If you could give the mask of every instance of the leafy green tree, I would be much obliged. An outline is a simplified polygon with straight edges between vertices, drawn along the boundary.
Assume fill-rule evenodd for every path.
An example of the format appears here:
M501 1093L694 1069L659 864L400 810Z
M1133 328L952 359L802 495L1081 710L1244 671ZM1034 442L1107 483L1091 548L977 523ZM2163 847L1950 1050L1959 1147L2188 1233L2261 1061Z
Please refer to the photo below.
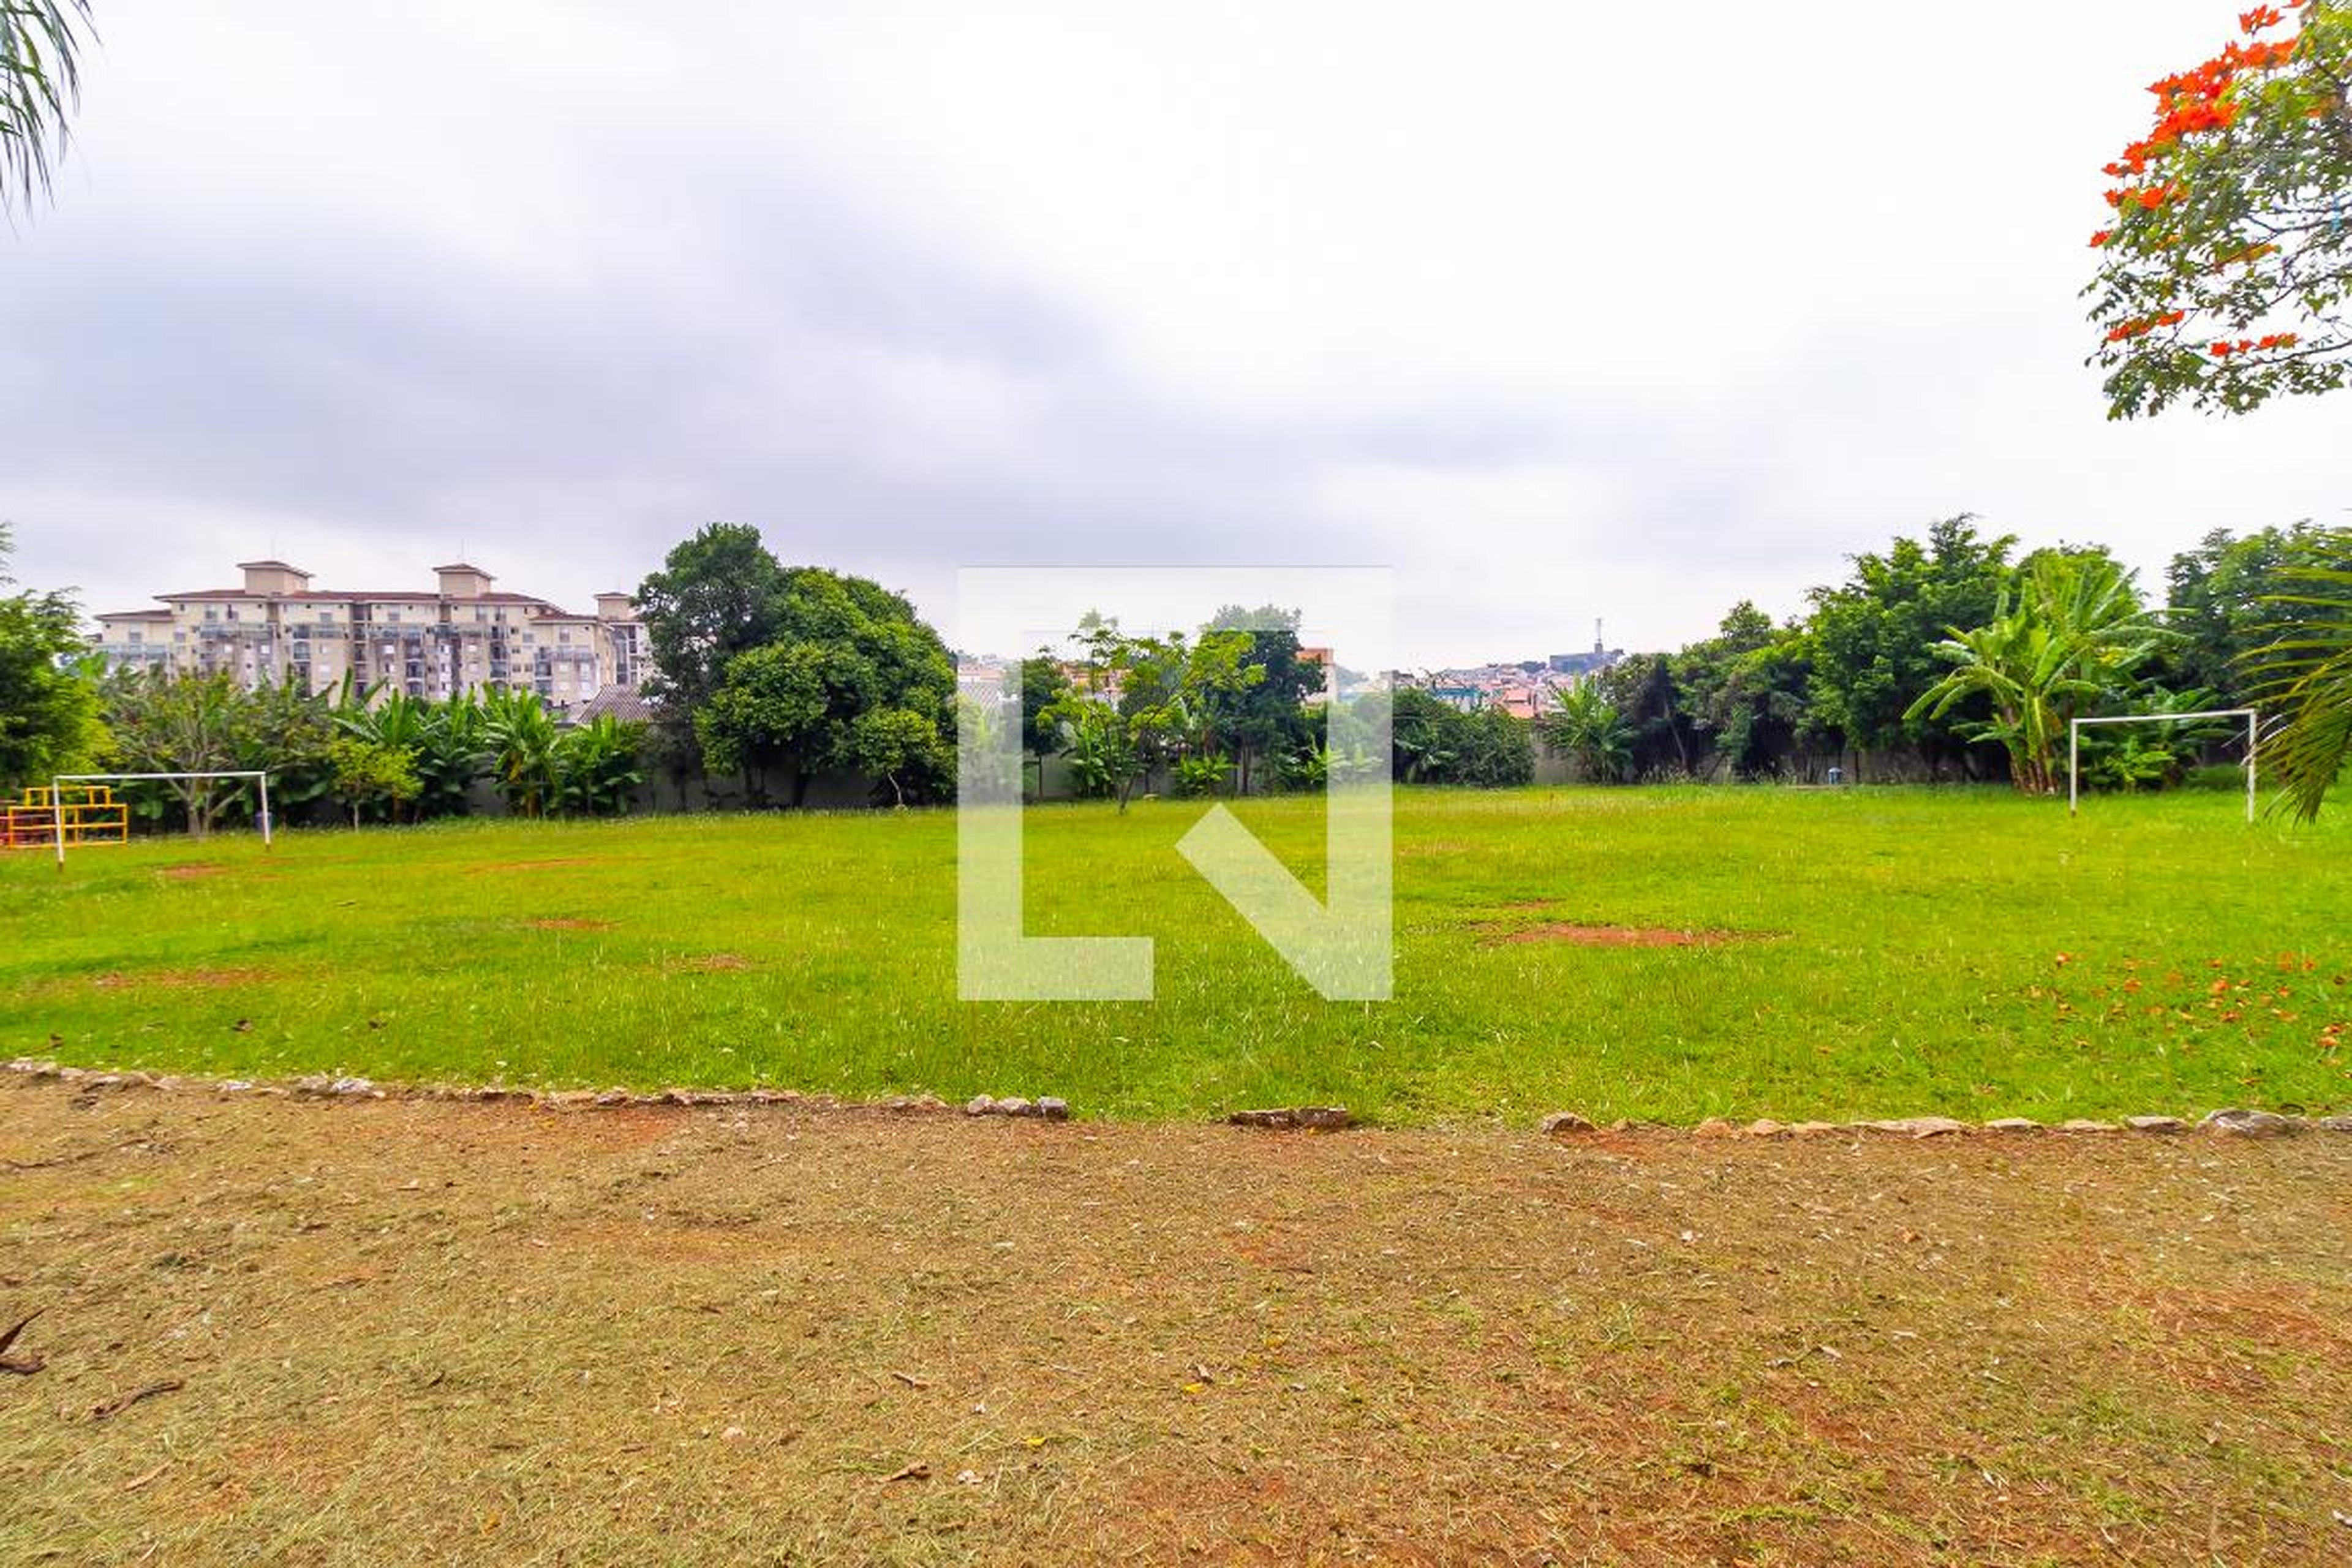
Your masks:
M2091 239L2100 255L2090 319L2105 331L2094 361L2104 369L2111 418L2157 413L2182 399L2200 409L2242 413L2278 395L2317 394L2343 385L2352 353L2352 233L2344 217L2352 202L2352 3L2313 0L2298 8L2258 4L2239 16L2243 36L2201 65L2155 83L2156 125L2106 167L2113 219ZM2303 16L2299 35L2274 36L2294 8Z
M1497 708L1488 707L1464 717L1463 738L1454 782L1482 788L1506 788L1528 784L1533 781L1535 763L1532 723Z
M336 735L331 698L289 682L267 682L243 692L239 707L236 766L268 773L272 811L282 820L297 820L332 793L333 769L327 752ZM257 795L248 784L238 784L237 808L258 807Z
M332 792L348 808L352 827L361 826L364 810L380 807L395 820L402 807L417 797L423 787L415 767L414 756L407 749L344 734L330 742L325 754L331 772Z
M1534 772L1534 728L1529 722L1493 707L1468 713L1422 689L1408 688L1394 692L1391 714L1393 777L1406 783L1505 787L1531 782Z
M2174 688L2208 688L2229 706L2244 706L2253 701L2253 657L2282 636L2282 622L2293 619L2292 607L2276 602L2275 595L2297 592L2288 569L2312 565L2352 567L2352 556L2328 531L2305 521L2285 528L2270 527L2240 538L2225 529L2211 530L2192 551L2177 553L2168 565L2167 623L2180 637L2163 661L2163 679Z
M1180 635L1141 641L1121 704L1149 760L1170 768L1188 760L1213 759L1220 773L1231 764L1225 754L1229 725L1242 719L1246 700L1266 680L1265 666L1254 660L1255 637L1248 632L1211 628L1193 640Z
M572 816L614 816L625 814L645 779L643 761L647 728L643 722L625 721L607 712L580 725L561 731L556 744L556 798L560 811Z
M1742 655L1731 667L1725 682L1711 697L1705 710L1721 755L1738 778L1768 778L1789 767L1801 753L1811 752L1823 739L1814 725L1811 700L1813 667L1811 637L1801 627L1777 627L1770 641Z
M1779 626L1751 603L1743 601L1723 618L1717 636L1687 647L1673 659L1674 678L1700 744L1706 748L1705 771L1725 770L1742 780L1769 777L1782 770L1801 741L1812 738L1809 693L1812 668L1811 637L1801 626Z
M1065 736L1065 751L1073 794L1079 799L1118 799L1123 806L1142 768L1126 718L1108 703L1073 690L1058 700L1051 710Z
M713 521L667 552L663 569L645 577L636 594L655 673L647 687L662 723L680 750L693 750L696 715L719 688L734 658L773 641L778 632L779 603L788 585L788 576L753 526Z
M1462 737L1459 711L1428 691L1415 687L1396 690L1391 697L1391 731L1394 779L1408 784L1444 782L1451 776L1458 760Z
M491 688L481 698L482 716L480 734L493 784L512 814L535 820L560 809L562 783L561 732L551 713L535 692L522 689Z
M891 789L894 805L903 808L907 804L907 779L918 777L938 778L952 765L949 759L949 742L933 716L906 708L872 709L858 715L852 724L850 755L853 764L861 772L883 781Z
M958 690L953 743L958 754L958 799L968 797L992 803L1018 798L1026 783L1026 768L1004 750L1004 728L1014 721L1008 701ZM1034 715L1023 715L1024 731ZM1042 795L1043 763L1041 758L1039 791ZM1007 679L1007 698L1013 683Z
M1227 605L1210 619L1207 632L1234 632L1248 638L1241 661L1264 670L1259 679L1215 700L1217 728L1233 752L1238 773L1237 789L1247 794L1261 758L1290 759L1318 747L1308 700L1323 691L1327 679L1322 666L1301 658L1300 612L1266 605L1252 611Z
M2050 551L2037 553L2021 567L2014 591L2004 590L1987 623L1970 629L1955 628L1933 650L1950 668L1944 678L1916 699L1916 710L1937 717L1973 697L1989 700L1991 717L1969 722L1972 732L2000 742L2009 755L2012 781L2021 791L2043 795L2056 788L2055 755L2074 717L2093 713L2104 700L2137 688L2135 675L2172 637L2141 604L2131 574L2101 553Z
M83 651L78 607L67 594L24 591L0 595L0 787L15 788L82 768L105 744L95 672L77 657ZM0 524L0 589L16 585L5 569L11 552L10 531Z
M1265 679L1265 667L1251 660L1254 640L1250 633L1210 628L1194 640L1181 634L1136 637L1121 631L1116 620L1089 613L1072 637L1081 656L1078 679L1042 711L1061 738L1076 793L1081 796L1115 798L1123 809L1136 788L1163 769L1178 793L1202 794L1223 786L1231 763L1224 750L1223 727L1243 712L1244 697Z
M160 669L119 672L110 679L101 695L113 772L202 773L237 770L246 764L247 695L228 674L174 674ZM200 839L208 836L238 802L240 793L231 781L184 778L164 781L157 787L183 811L190 833Z
M1924 542L1898 537L1885 553L1853 556L1852 574L1843 585L1815 590L1806 626L1811 657L1805 726L1818 736L1860 752L1912 750L1937 773L1958 759L1985 713L1979 696L1963 695L1951 704L1920 704L1919 695L1942 682L1947 668L1934 649L1950 628L1987 626L2010 579L2012 537L1980 538L1971 516L1963 514L1932 524Z
M1694 777L1703 753L1704 742L1676 680L1670 655L1637 654L1622 659L1595 678L1601 695L1622 717L1626 736L1628 776L1638 779L1664 776Z
M1606 696L1599 682L1587 679L1555 692L1553 710L1538 720L1538 731L1555 750L1570 758L1589 783L1622 784L1632 763L1632 735L1622 713Z
M468 793L488 765L482 737L483 710L470 694L438 702L379 687L364 693L355 690L347 677L334 710L334 723L341 734L407 752L419 778L419 791L408 805L413 815L422 818L464 815L468 809Z
M68 120L79 98L79 60L89 22L89 0L0 0L0 216L29 206L50 189L53 163L67 145Z
M826 770L860 768L857 721L866 713L903 710L928 723L939 744L909 750L887 781L898 797L947 798L953 788L954 670L943 643L904 598L869 581L814 568L793 569L774 605L772 640L730 658L719 687L694 715L696 731L710 765L756 778L781 768L790 780L792 805L801 805L812 779Z
M1045 787L1045 771L1047 760L1064 751L1066 742L1060 725L1049 713L1071 689L1071 684L1059 661L1042 650L1039 655L1022 660L1017 678L1022 711L1022 749L1036 764L1036 792L1042 797Z

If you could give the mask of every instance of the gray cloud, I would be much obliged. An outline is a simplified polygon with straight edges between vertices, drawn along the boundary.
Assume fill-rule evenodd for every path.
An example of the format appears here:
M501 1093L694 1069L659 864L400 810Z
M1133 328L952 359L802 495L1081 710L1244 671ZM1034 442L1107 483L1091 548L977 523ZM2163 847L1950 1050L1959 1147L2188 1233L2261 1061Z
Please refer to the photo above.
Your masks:
M1211 5L1184 35L1122 7L1052 6L989 18L942 6L692 8L657 26L622 5L418 6L400 36L464 69L421 86L372 23L257 0L245 35L203 27L160 0L110 0L80 153L56 207L0 250L0 515L18 523L26 578L79 584L96 608L224 578L232 561L274 550L346 584L412 581L462 545L513 586L569 600L635 581L677 537L715 516L760 523L782 554L877 574L939 611L959 562L1331 561L1398 565L1415 660L1544 653L1584 642L1596 615L1635 644L1699 635L1739 596L1788 614L1850 553L1966 507L2031 540L2106 538L2148 566L2212 526L2255 527L2339 505L2334 410L2285 407L2253 421L2116 427L2102 420L2074 290L2105 139L2131 130L2137 82L2229 20L2195 0L2139 11L2152 59L2125 68L2098 18L2059 18L2004 117L1962 138L1950 124L2014 22L1948 22L1908 83L1799 124L1768 189L1724 161L1717 90L1766 66L1726 47L1689 58L1686 111L1649 124L1638 158L1589 142L1591 121L1647 110L1638 80L1557 81L1541 61L1625 39L1549 7L1476 6L1485 66L1414 79L1409 123L1392 103L1429 39L1350 7L1331 11L1361 69L1301 74L1315 24L1285 12L1248 57L1219 41L1244 20ZM1794 15L1740 46L1822 54ZM2085 105L2033 92L2117 78Z

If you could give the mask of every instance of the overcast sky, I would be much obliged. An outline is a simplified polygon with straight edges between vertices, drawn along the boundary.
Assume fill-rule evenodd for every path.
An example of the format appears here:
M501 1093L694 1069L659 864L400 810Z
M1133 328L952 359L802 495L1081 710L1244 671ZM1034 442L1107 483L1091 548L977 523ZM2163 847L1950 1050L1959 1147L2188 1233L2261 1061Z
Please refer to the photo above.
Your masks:
M2183 413L2129 426L2105 421L2082 311L2106 160L2147 121L2146 84L2233 36L2232 0L1877 7L1822 4L1158 3L420 0L392 8L286 0L101 0L79 139L50 207L0 239L0 514L16 525L25 581L77 586L94 611L234 580L233 562L274 553L348 588L416 584L460 552L517 589L583 608L595 590L633 586L672 543L711 518L757 523L782 558L862 572L908 592L950 631L959 564L1179 562L1384 564L1399 570L1399 646L1413 664L1531 657L1590 645L1667 646L1704 633L1739 597L1786 616L1853 553L1962 510L2029 542L2107 541L2150 576L2205 531L2343 515L2352 393L2225 422Z

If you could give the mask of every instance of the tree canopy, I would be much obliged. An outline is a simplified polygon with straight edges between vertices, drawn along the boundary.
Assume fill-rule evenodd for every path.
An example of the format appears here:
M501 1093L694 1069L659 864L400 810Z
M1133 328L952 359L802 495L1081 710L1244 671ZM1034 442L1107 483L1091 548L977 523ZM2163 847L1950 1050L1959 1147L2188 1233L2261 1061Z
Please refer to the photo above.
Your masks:
M787 585L786 574L754 527L719 521L709 524L668 552L663 569L646 576L635 594L656 674L650 686L672 722L682 724L719 688L733 658L771 642L777 629L777 605Z
M1933 647L1953 627L1979 626L1990 619L2009 574L2011 536L1980 537L1972 516L1964 513L1933 523L1924 542L1898 536L1885 552L1856 555L1845 584L1815 591L1809 626L1811 639L1810 700L1813 727L1859 751L1915 750L1932 768L1955 757L1968 742L1962 728L1982 713L1963 706L1938 713L1914 711L1916 696L1944 674Z
M831 769L863 772L888 788L894 800L948 798L953 792L956 679L944 643L905 598L868 580L814 568L750 567L752 581L778 584L766 599L739 601L740 620L709 631L709 646L728 646L756 626L763 639L726 658L714 689L691 712L691 724L710 769L744 773L757 789L771 768L784 772L793 805L803 805L814 777Z
M2285 11L2263 3L2239 16L2242 37L2200 65L2154 82L2155 125L2106 166L2112 218L2090 241L2100 253L2090 318L2104 332L2093 361L2103 369L2111 417L2156 414L2179 400L2207 411L2244 412L2278 395L2319 393L2342 386L2352 354L2352 0L2294 0L2301 29L2287 34Z
M102 743L95 688L89 675L71 662L84 651L78 606L67 593L24 591L0 595L0 787L46 780L89 759ZM5 568L13 547L8 528L0 524L0 590L15 585Z

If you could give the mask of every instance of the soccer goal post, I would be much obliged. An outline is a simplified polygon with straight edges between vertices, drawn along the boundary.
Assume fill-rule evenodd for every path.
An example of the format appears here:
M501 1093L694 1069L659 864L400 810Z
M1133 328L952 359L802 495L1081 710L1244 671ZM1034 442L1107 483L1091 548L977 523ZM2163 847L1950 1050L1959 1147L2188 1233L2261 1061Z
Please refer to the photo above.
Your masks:
M67 785L94 786L120 783L253 779L258 785L258 824L266 848L273 844L268 772L261 770L236 771L157 772L54 775L51 782L50 798L56 860L59 870L64 870L68 843L68 807L64 798Z
M2254 822L2256 811L2259 713L2252 708L2189 712L2077 718L2069 721L2069 816L2078 812L2079 788L2079 744L2081 729L2085 726L2143 723L2170 723L2237 718L2245 720L2245 808L2248 824Z

